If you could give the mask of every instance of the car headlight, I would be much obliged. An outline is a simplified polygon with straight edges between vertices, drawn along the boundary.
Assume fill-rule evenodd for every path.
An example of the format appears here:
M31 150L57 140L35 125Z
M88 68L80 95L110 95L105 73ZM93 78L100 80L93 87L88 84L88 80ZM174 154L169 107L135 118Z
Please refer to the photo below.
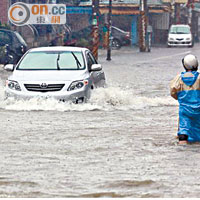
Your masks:
M170 41L174 40L174 38L168 38L169 42Z
M87 85L88 85L88 80L83 80L79 81L76 81L72 82L68 89L68 91L70 91L80 89Z
M191 38L186 38L186 40L191 40Z
M7 80L6 82L6 86L11 89L14 90L21 91L21 88L18 82L16 81Z

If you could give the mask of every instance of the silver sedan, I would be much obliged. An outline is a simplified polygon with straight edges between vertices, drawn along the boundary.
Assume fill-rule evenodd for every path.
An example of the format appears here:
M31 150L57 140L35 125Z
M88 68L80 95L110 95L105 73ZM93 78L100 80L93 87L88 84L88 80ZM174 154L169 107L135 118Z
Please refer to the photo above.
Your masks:
M41 47L29 50L21 59L16 66L10 64L5 66L5 69L13 72L6 82L6 97L11 97L27 99L34 98L32 97L53 98L65 101L72 101L76 103L83 102L87 101L90 97L91 93L91 90L97 87L103 87L105 84L105 75L100 64L98 64L91 52L87 48L71 47Z

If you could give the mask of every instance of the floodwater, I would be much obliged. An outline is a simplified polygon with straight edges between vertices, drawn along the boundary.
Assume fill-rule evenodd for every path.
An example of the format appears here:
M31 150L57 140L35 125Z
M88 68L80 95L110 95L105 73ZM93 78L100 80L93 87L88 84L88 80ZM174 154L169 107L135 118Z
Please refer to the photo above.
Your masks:
M112 52L112 61L106 61L106 51L100 50L99 55L99 60L103 65L107 80L107 87L102 89L96 89L88 103L77 105L49 100L42 100L34 99L27 101L4 100L3 92L5 79L9 75L1 67L0 72L0 155L0 197L136 197L200 197L200 185L199 181L200 167L199 153L200 149L198 144L181 146L177 144L176 136L178 113L178 103L169 96L169 81L182 70L181 61L184 55L192 51L198 58L200 51L200 44L191 49L187 48L153 48L151 53L141 53L135 48L124 48Z

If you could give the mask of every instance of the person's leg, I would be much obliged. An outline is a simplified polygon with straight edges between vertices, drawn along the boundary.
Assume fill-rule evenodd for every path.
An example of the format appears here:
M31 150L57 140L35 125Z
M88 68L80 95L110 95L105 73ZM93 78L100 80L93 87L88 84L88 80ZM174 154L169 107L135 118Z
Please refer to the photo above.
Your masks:
M187 144L188 142L188 135L181 134L177 137L179 138L179 144Z
M187 112L185 112L185 110L181 105L179 108L179 125L178 134L179 144L187 144L188 142L188 135L190 131L189 131L191 126L191 122Z

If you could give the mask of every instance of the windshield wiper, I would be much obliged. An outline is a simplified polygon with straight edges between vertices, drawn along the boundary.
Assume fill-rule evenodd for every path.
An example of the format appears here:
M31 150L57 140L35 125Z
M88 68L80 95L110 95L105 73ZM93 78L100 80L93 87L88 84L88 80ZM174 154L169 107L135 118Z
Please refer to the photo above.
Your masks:
M80 69L81 65L82 66L80 62L76 56L73 52L71 52L76 61L78 69Z
M60 53L58 53L57 62L57 69L60 70L59 62L60 58Z

